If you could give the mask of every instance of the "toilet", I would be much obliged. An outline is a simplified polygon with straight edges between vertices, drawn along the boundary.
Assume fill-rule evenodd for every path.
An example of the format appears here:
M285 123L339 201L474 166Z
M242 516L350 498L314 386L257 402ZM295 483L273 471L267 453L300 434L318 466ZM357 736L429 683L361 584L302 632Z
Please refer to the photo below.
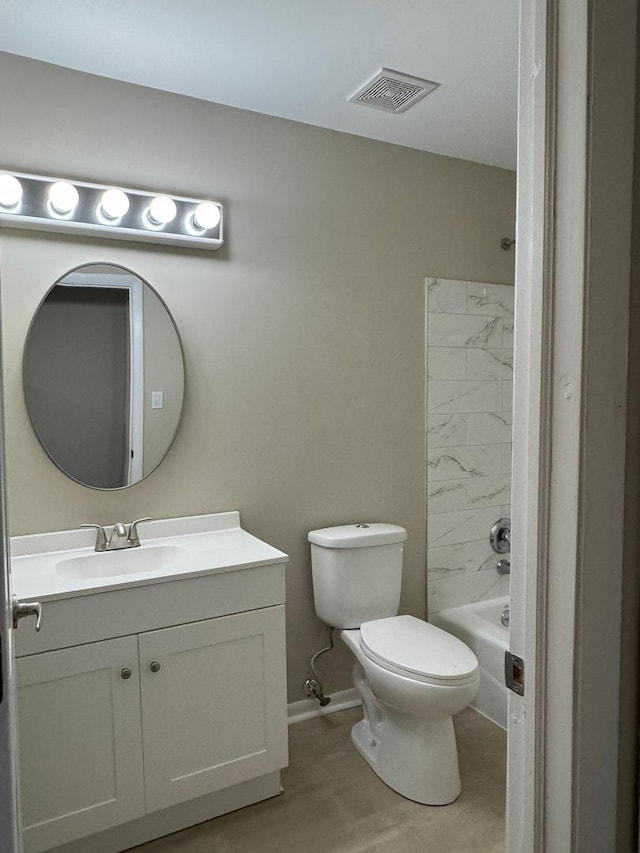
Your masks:
M364 523L319 529L309 533L316 615L329 626L341 629L341 638L355 657L353 673L355 687L362 700L364 716L352 729L352 743L378 776L393 790L413 801L431 806L452 803L460 794L461 787L453 717L474 699L480 680L477 657L461 640L426 622L409 615L396 615L399 607L402 570L403 544L408 536L405 529L394 524Z

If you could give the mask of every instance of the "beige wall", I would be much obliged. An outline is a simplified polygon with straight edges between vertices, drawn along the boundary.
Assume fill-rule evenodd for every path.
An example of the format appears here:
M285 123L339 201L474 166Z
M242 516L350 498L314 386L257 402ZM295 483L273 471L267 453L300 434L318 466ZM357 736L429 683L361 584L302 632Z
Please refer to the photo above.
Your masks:
M228 243L219 253L202 254L113 242L4 231L0 239L5 364L10 517L13 534L72 527L82 522L182 515L239 508L245 528L291 554L288 575L289 693L298 700L310 655L325 641L324 629L313 614L307 531L321 526L367 519L400 523L408 528L402 607L418 615L425 611L424 276L511 283L513 253L500 250L500 237L514 235L514 174L504 171L76 73L9 56L0 57L0 163L11 169L215 198L226 203ZM174 315L186 349L185 413L173 448L159 468L141 484L117 493L94 492L69 481L49 462L31 432L24 406L20 379L22 346L32 313L50 284L71 267L95 261L116 262L135 270L158 290ZM320 664L329 691L349 686L351 662L342 650Z

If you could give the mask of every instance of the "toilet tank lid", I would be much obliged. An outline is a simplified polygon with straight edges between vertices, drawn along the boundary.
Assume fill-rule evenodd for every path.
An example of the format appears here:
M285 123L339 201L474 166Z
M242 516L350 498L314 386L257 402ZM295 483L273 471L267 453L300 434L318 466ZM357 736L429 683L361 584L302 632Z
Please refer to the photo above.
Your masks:
M308 540L312 543L327 548L353 548L373 546L404 542L407 538L407 532L405 528L397 525L385 523L359 523L355 524L337 526L311 531L308 535Z

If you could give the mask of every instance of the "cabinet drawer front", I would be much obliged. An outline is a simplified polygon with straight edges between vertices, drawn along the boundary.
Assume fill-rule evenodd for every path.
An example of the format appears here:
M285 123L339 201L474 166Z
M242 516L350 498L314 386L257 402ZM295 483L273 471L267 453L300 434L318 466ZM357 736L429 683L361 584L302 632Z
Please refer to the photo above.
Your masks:
M29 620L21 621L15 635L17 657L146 632L207 619L283 604L285 599L285 568L283 564L274 564L160 583L154 583L112 591L44 602L42 631L35 633Z
M26 851L35 853L96 832L139 816L144 812L137 637L129 637L17 659L22 807ZM125 667L131 670L132 676L123 680L121 673Z
M222 789L281 768L287 763L284 607L279 606L142 634L139 638L147 811L153 811Z

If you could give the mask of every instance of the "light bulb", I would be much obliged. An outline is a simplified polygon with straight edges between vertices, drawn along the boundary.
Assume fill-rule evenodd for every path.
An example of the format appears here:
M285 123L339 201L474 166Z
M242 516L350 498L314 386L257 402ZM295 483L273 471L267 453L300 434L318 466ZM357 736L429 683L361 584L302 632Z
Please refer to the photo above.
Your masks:
M54 211L62 216L71 213L77 205L79 201L79 195L77 189L71 184L67 182L61 181L51 185L48 196L50 204Z
M0 177L0 207L9 209L17 206L22 197L22 186L16 177L8 174L2 174Z
M221 211L219 206L211 202L202 202L196 208L192 218L193 226L198 230L209 230L215 228L221 220Z
M118 189L110 189L105 191L102 195L100 203L100 212L108 219L114 220L122 217L128 212L130 205L129 199L126 193Z
M169 196L157 196L152 201L147 212L148 217L151 223L157 226L169 224L175 217L177 213L177 208L175 202Z

